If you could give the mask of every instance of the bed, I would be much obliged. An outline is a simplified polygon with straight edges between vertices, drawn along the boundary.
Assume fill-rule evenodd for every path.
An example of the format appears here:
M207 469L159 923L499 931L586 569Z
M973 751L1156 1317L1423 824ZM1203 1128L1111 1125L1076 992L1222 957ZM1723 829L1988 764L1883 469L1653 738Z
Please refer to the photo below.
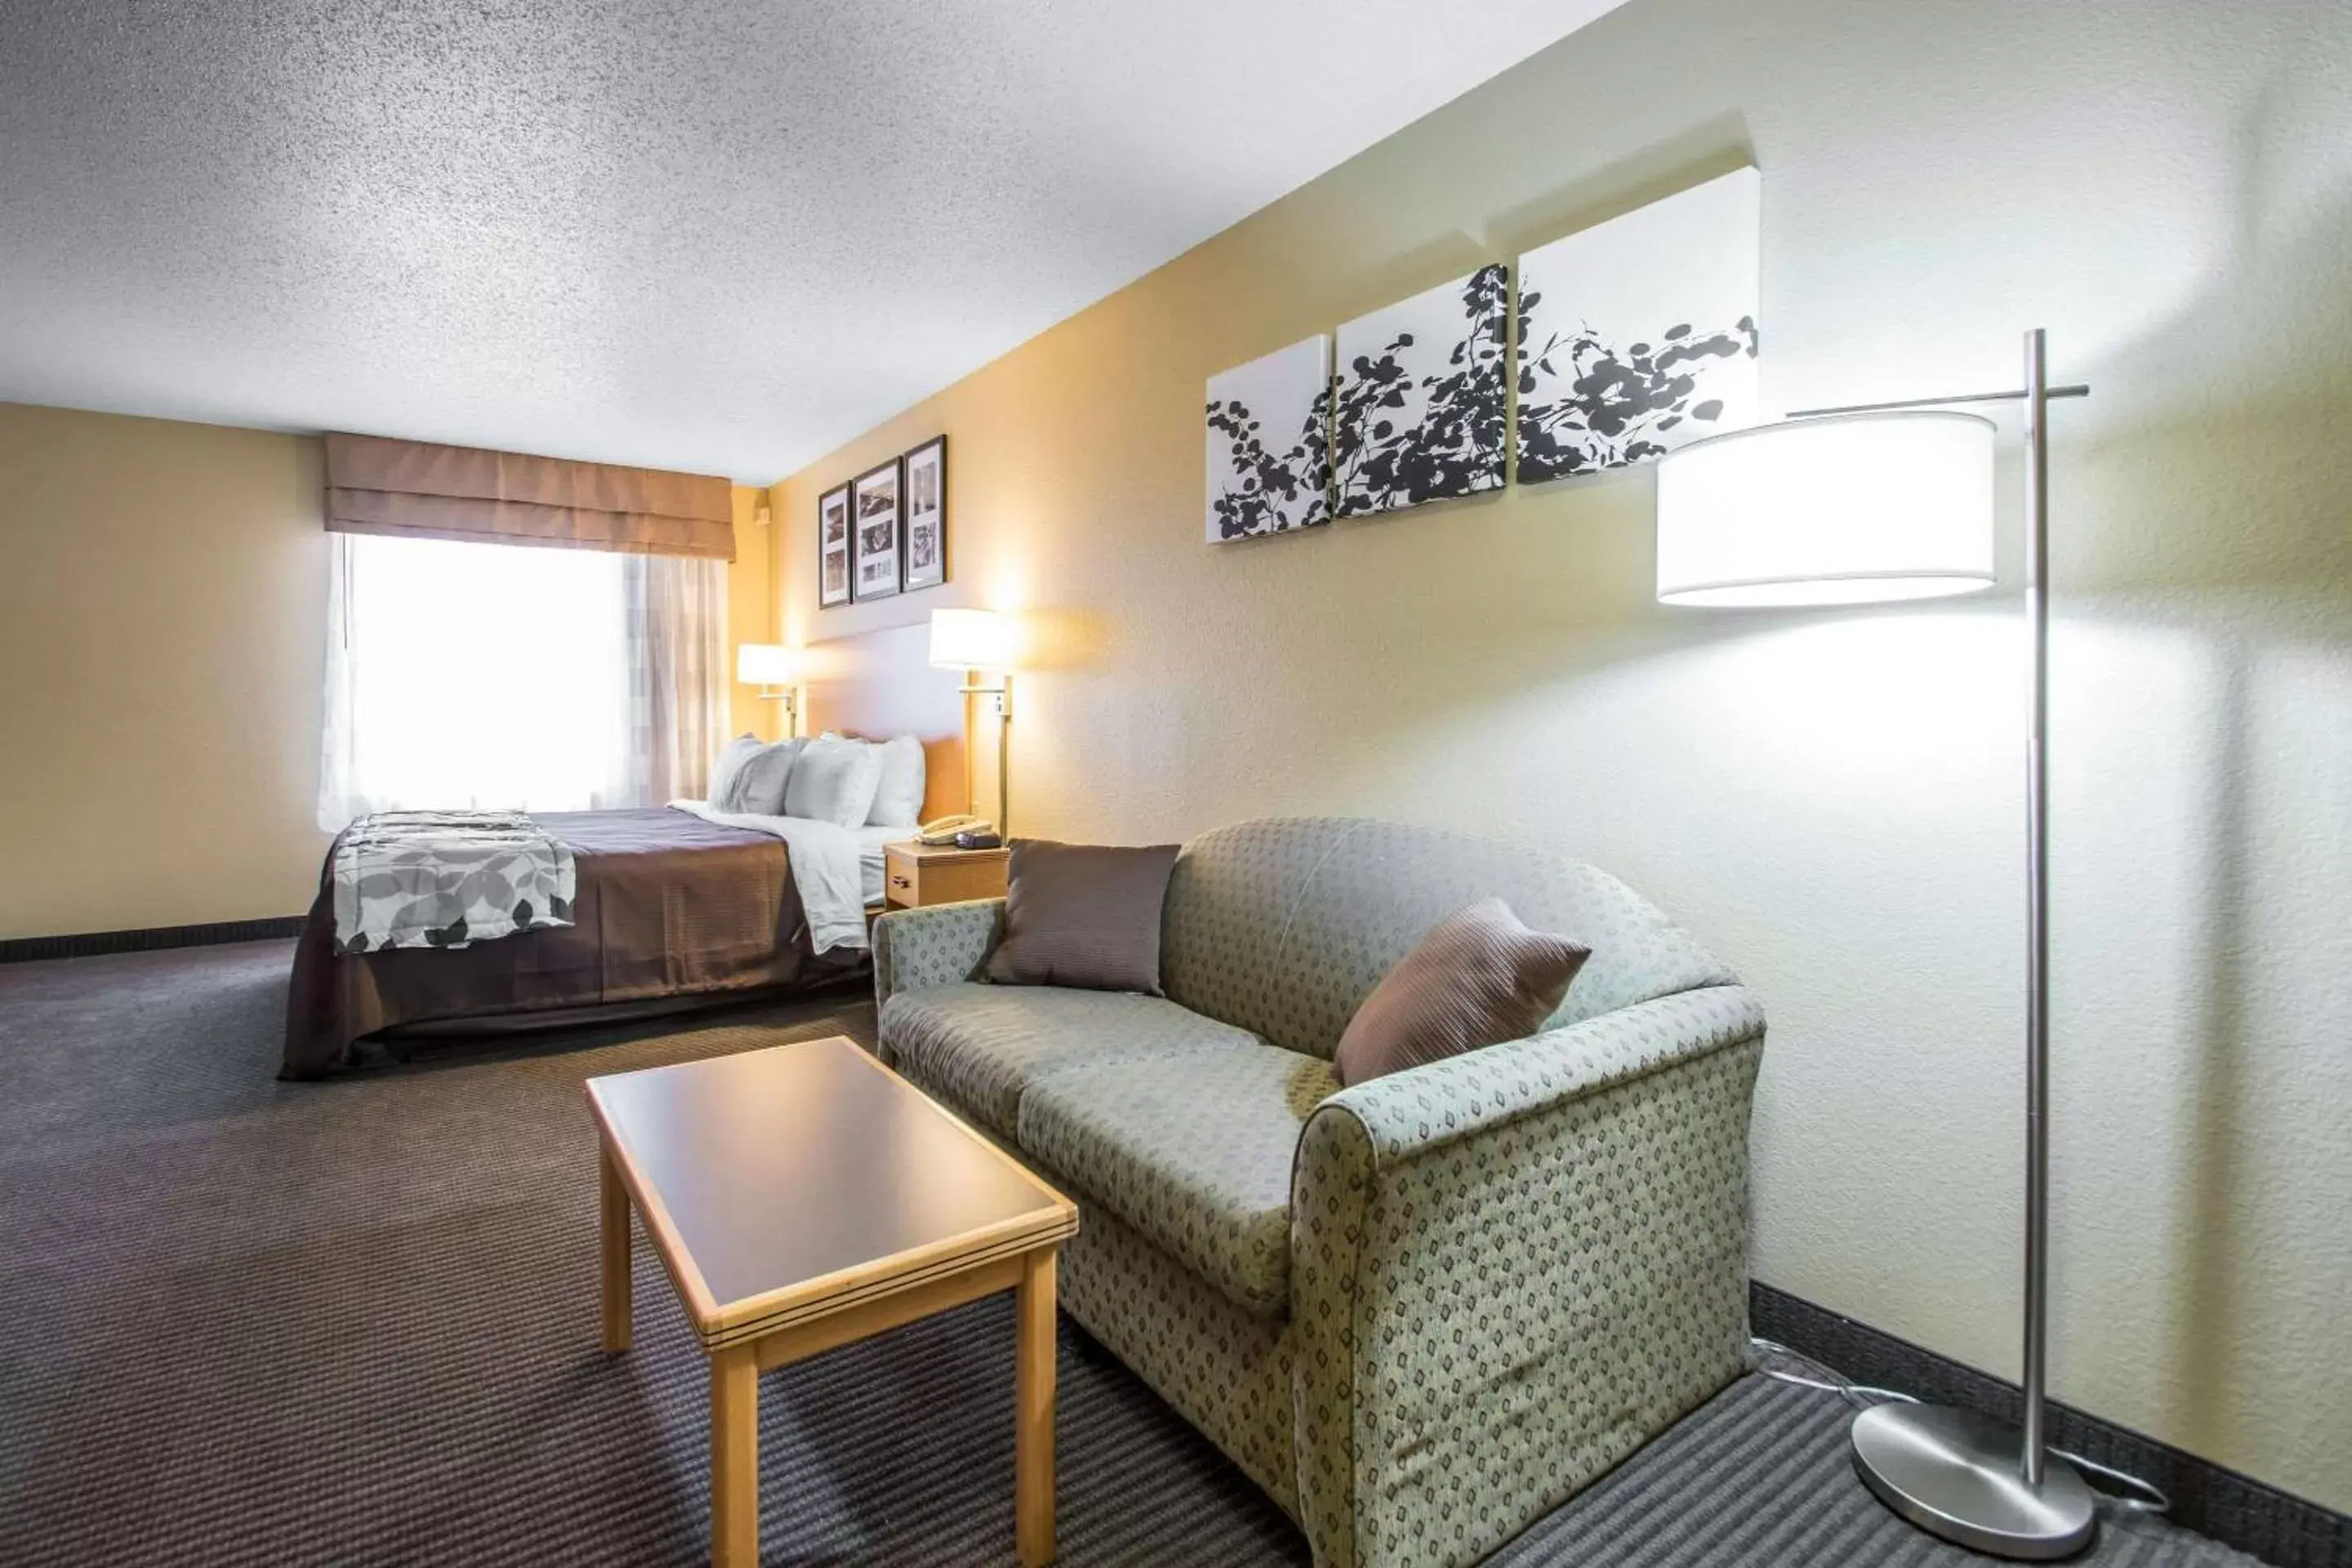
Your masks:
M866 951L841 947L821 955L811 945L784 844L770 835L662 809L539 814L535 820L572 847L578 873L572 922L449 950L409 948L338 956L331 890L325 875L298 944L289 987L282 1079L315 1079L355 1062L359 1042L371 1037L480 1032L484 1026L551 1026L808 989L863 973Z
M356 1061L359 1042L373 1037L415 1039L563 1026L807 991L864 975L865 950L814 951L784 843L769 834L665 809L539 814L535 819L572 847L579 879L572 924L448 951L407 948L371 954L336 955L330 888L324 875L295 953L281 1078L319 1078ZM866 826L855 830L863 901L877 910L884 902L884 845L910 836L908 827Z
M668 808L536 814L533 819L572 848L578 879L571 925L528 931L457 949L406 948L338 955L331 883L325 872L297 948L289 986L281 1079L317 1079L356 1063L370 1039L408 1040L558 1027L805 992L861 978L869 969L863 947L814 951L786 845L772 832ZM834 679L812 683L812 724L855 734L918 733L925 744L927 817L965 808L962 718L951 675L929 669L908 627L856 638L833 659ZM908 826L855 828L859 890L870 910L883 903L885 843L911 837Z

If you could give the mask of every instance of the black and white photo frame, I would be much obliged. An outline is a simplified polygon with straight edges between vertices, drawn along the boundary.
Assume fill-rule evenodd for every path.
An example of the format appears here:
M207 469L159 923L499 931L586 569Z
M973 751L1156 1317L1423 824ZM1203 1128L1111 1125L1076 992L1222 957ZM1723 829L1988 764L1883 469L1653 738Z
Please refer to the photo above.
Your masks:
M828 608L850 603L853 597L852 487L845 482L824 493L818 500L819 608Z
M942 434L908 451L900 458L902 507L904 515L900 580L903 590L911 591L939 585L946 581L948 540L947 437Z
M861 603L894 595L900 592L902 494L899 459L895 458L858 476L850 483L854 598Z

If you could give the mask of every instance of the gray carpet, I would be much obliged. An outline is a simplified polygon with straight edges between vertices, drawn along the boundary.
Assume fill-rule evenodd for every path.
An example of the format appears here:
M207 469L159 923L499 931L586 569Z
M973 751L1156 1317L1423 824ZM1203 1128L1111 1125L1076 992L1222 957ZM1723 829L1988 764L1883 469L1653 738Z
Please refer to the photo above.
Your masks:
M579 1082L587 1075L837 1032L870 1036L871 1008L847 999L571 1037L576 1049L472 1050L319 1086L273 1082L289 943L261 943L0 968L0 1558L13 1564L690 1564L707 1561L706 1372L655 1259L639 1245L635 1348L617 1360L598 1352L593 1147ZM994 1300L772 1374L762 1385L762 1542L769 1564L1011 1561L1011 1335L1008 1306ZM1846 1466L1838 1399L1748 1377L1499 1553L1500 1564L1982 1563L1907 1530L1866 1496ZM1304 1544L1278 1511L1101 1349L1066 1322L1061 1353L1060 1521L1064 1563L1303 1563ZM2184 1567L2252 1562L2155 1522L2111 1521L2088 1563Z

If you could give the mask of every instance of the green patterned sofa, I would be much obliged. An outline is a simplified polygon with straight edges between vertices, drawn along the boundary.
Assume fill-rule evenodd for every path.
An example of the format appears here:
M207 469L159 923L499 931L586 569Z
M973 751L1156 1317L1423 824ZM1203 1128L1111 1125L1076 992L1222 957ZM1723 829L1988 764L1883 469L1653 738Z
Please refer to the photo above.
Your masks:
M1597 870L1502 844L1370 821L1284 818L1206 834L1178 859L1163 906L1162 998L974 983L1002 926L1001 900L892 912L876 926L874 956L883 1059L1063 1185L1084 1213L1062 1265L1062 1304L1298 1521L1320 1565L1455 1564L1477 1560L1736 1377L1745 1354L1746 1132L1765 1025L1759 1005L1725 967L1649 904ZM1588 943L1593 953L1544 1033L1341 1090L1328 1059L1360 1000L1436 920L1495 893L1528 923Z

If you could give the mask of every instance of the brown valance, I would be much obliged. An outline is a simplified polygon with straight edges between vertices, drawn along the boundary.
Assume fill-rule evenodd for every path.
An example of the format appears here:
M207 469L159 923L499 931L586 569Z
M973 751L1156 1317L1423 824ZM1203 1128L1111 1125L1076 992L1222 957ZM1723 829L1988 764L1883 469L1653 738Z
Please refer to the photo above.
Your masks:
M331 531L503 543L734 559L730 481L726 479L331 432L326 437L327 528Z

